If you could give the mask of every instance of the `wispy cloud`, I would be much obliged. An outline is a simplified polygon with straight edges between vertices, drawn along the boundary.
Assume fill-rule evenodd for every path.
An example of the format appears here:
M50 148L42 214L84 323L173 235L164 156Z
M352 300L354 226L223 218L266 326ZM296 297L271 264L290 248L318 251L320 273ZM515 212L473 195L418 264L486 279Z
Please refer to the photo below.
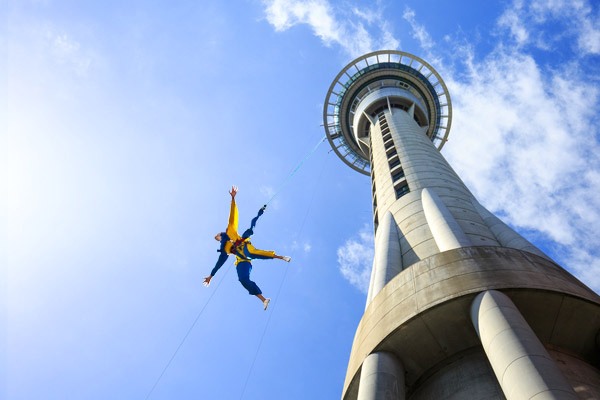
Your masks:
M296 250L301 249L304 253L308 253L311 251L312 247L309 242L303 241L305 242L301 242L301 243L295 240L292 243L291 248L292 250Z
M394 36L391 30L390 25L384 18L382 12L376 8L363 9L352 8L352 18L346 18L335 11L328 0L264 0L266 18L274 27L278 31L284 31L298 24L305 24L311 27L315 35L319 37L327 47L334 44L341 46L351 57L355 57L380 48L393 49L399 48L400 42Z
M56 62L69 66L78 76L82 77L86 76L94 58L92 54L88 51L83 51L79 42L67 34L65 33L57 33L49 29L46 33L46 39L52 55L53 55Z
M426 58L427 62L434 65L438 65L442 63L442 60L438 54L433 50L435 47L435 43L428 32L425 26L419 23L417 20L415 11L406 6L402 18L408 22L412 30L411 36L418 41L419 44L423 51L422 57Z
M271 199L274 194L275 194L275 190L273 187L269 186L261 186L259 190L262 196L267 199ZM278 199L274 198L268 206L276 210L279 208L279 203Z
M529 38L529 33L523 24L523 21L520 14L521 8L517 7L512 9L505 11L498 21L498 25L509 30L511 35L518 45L521 45L528 42Z
M531 44L542 49L550 49L557 41L567 38L574 44L579 55L600 54L600 10L596 10L596 15L594 15L593 9L587 0L560 0L546 1L538 0L527 2L520 0L513 0L512 4L507 8L498 20L499 27L507 29L511 37L518 46L523 46Z
M370 226L365 224L357 235L347 240L337 251L339 269L343 276L353 285L366 294L368 291L370 276L374 253L374 237Z
M416 16L415 11L407 7L403 13L403 17L410 25L412 29L412 37L419 41L420 45L423 49L429 49L433 47L434 43L431 37L424 26L416 22Z

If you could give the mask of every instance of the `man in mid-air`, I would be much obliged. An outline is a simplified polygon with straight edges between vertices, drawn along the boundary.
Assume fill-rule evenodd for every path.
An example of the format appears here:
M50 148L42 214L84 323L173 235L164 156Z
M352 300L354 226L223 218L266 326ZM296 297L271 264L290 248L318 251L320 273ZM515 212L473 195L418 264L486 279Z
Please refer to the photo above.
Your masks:
M263 304L265 311L271 299L263 297L262 292L255 282L250 280L250 273L252 269L251 259L270 259L277 258L288 262L292 259L289 257L276 255L274 251L267 251L256 249L249 240L258 219L264 212L266 206L260 209L257 216L252 219L250 228L246 230L242 236L237 233L238 221L238 213L235 201L235 197L238 191L237 186L233 186L230 192L231 198L231 206L229 220L226 231L218 233L214 238L221 243L218 252L221 253L215 266L211 272L210 276L204 278L204 285L209 286L211 280L218 270L225 262L230 254L236 255L236 259L235 263L239 281L248 291L250 295L256 296Z

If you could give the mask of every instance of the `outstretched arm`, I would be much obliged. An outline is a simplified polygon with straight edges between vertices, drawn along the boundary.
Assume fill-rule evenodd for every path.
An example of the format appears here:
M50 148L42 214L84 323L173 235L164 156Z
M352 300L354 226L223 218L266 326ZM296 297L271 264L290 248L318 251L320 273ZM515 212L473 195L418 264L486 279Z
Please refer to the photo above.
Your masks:
M227 259L229 255L224 251L222 251L219 257L215 266L212 270L210 276L204 278L204 282L203 284L208 287L212 278L225 262Z

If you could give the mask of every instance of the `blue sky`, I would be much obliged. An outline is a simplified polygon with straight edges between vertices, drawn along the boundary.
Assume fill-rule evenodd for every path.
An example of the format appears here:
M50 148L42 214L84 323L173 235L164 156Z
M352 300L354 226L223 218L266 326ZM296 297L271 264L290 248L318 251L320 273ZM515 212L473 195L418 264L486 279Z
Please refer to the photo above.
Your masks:
M256 261L252 277L273 301L268 312L239 285L230 261L220 270L209 289L201 285L217 258L214 234L225 227L229 205L228 186L237 184L241 226L248 221L322 136L322 103L331 81L345 64L366 51L390 48L411 52L432 64L446 81L455 107L452 131L443 152L480 201L595 290L600 290L600 245L596 235L600 222L600 157L598 109L600 92L600 12L598 4L587 1L486 2L282 0L225 2L73 1L10 1L3 8L0 41L6 55L0 63L5 78L2 92L4 209L2 303L0 391L6 399L144 399L194 320L222 281L187 339L149 398L154 399L332 399L340 396L354 331L363 312L372 245L369 180L349 169L323 144L277 197L259 223L253 244L293 257L293 262Z

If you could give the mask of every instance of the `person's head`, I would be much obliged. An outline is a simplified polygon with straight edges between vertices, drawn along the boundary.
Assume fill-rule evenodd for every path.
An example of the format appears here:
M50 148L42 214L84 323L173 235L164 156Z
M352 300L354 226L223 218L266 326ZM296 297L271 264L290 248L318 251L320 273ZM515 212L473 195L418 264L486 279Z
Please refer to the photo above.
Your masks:
M219 232L215 237L215 241L216 240L220 242L222 240L222 236L223 232Z

